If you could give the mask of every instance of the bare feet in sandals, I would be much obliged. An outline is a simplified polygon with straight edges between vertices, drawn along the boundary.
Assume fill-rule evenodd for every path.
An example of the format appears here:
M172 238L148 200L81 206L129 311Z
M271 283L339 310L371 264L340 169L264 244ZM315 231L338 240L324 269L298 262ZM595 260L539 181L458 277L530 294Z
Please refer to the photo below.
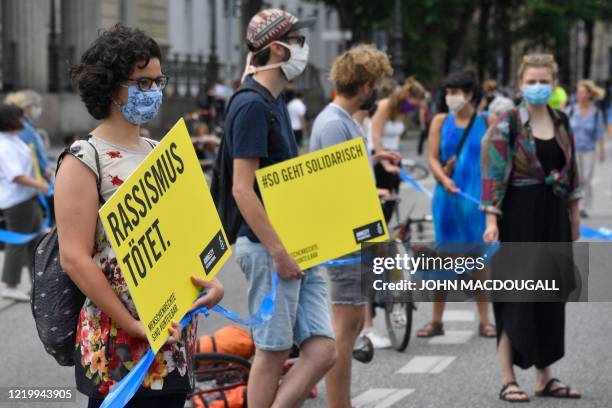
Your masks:
M552 378L545 384L543 388L535 391L535 395L539 397L566 398L572 399L576 399L581 398L582 394L579 390L571 388L569 385L565 385L559 380L555 378Z
M500 390L499 397L501 400L514 403L529 402L530 400L528 396L520 387L514 380L505 384Z
M425 338L442 335L445 333L442 322L430 321L432 322L427 323L424 327L416 332L417 337Z
M494 325L490 323L482 324L482 322L479 326L478 330L479 332L479 336L487 338L491 338L496 337L496 329Z

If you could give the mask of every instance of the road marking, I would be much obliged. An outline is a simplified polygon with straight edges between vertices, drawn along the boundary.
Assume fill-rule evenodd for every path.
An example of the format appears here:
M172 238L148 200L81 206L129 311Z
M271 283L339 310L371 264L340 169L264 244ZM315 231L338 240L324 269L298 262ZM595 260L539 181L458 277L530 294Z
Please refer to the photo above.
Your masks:
M397 402L414 392L414 389L399 389L393 394L392 394L382 401L373 408L386 408L390 407Z
M398 370L397 373L402 374L433 373L440 373L450 365L456 358L455 356L416 356L409 361L406 365Z
M449 310L444 312L443 321L448 322L471 322L475 321L475 313L471 310Z
M474 331L468 330L467 331L459 330L454 331L450 330L446 330L445 335L441 336L436 336L432 338L429 342L429 344L461 344L465 343L470 340L474 333Z
M387 408L394 404L413 392L414 392L414 389L375 388L374 388L368 390L351 400L352 404L355 408Z

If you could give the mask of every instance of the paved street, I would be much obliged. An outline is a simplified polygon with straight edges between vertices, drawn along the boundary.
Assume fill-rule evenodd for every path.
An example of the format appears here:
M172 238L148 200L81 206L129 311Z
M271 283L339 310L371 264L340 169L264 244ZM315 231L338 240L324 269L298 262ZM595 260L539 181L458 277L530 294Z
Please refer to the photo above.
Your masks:
M477 334L477 316L474 304L449 304L445 315L447 335L433 340L412 338L406 352L400 353L390 350L378 351L370 364L353 363L353 406L382 408L391 407L478 407L487 408L508 406L496 397L500 387L495 340L480 338ZM530 407L564 407L599 408L612 407L612 351L609 346L612 336L612 303L585 303L567 305L566 357L554 367L553 375L584 391L584 399L576 401L561 401L533 398ZM0 387L74 387L73 369L59 367L52 358L45 353L35 331L28 303L17 304L0 299L0 338L1 354ZM596 168L596 204L591 217L585 222L591 226L612 228L612 199L610 195L612 167L612 151L608 151L608 160ZM245 315L246 311L244 299L245 281L233 259L219 275L227 289L223 305ZM407 187L401 189L403 213L414 205L414 216L429 213L427 197ZM431 304L420 303L415 314L413 332L431 319ZM12 404L0 402L0 406L29 407L84 407L87 400L79 394L77 404ZM228 323L213 315L210 319L200 321L200 331L206 334ZM518 371L518 381L528 393L533 394L534 371ZM325 407L325 385L320 383L318 398L307 401L306 408ZM379 318L376 323L380 331L384 329L384 322ZM24 273L22 287L29 287ZM425 184L428 188L434 187L430 178ZM415 152L411 143L404 151Z

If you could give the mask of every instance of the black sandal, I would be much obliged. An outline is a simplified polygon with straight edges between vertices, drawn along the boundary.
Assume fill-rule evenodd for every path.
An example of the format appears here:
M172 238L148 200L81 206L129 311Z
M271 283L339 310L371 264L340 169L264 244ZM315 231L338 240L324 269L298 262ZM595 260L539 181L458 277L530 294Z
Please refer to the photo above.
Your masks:
M565 399L578 399L582 396L580 393L576 394L572 394L572 391L579 392L578 390L573 389L568 385L563 384L559 379L555 378L551 378L546 384L544 388L540 391L536 391L535 395L539 397L547 397ZM557 382L560 386L554 389L551 388Z
M501 389L499 394L499 398L504 401L514 403L518 403L529 402L530 400L528 396L525 392L521 390L517 382L513 381L505 384ZM508 396L511 395L518 395L521 394L525 396L525 399L509 399ZM519 390L508 390L508 388L513 385L516 386Z

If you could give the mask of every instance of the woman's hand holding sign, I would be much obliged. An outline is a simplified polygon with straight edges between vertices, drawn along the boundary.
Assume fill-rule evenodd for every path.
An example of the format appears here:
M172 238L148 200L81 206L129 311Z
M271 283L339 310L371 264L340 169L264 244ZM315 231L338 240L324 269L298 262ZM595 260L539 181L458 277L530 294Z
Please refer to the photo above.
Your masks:
M193 304L191 310L193 310L199 307L204 306L211 309L221 301L224 295L224 288L222 284L216 278L211 280L206 280L199 278L193 275L191 279L193 284L206 292L204 296L199 297Z

